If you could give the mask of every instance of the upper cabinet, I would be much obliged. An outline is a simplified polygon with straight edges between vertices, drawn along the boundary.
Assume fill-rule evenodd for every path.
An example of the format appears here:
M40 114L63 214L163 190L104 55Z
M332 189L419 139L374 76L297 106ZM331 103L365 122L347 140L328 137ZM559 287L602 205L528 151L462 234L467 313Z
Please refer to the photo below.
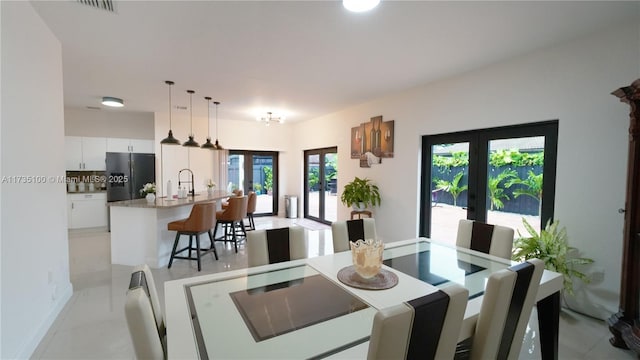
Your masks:
M106 156L107 144L106 138L90 137L84 137L66 136L65 140L66 170L93 170L102 171L106 170L106 165L105 160Z
M135 139L119 138L107 138L107 152L124 152L147 153L154 153L154 141L152 140Z

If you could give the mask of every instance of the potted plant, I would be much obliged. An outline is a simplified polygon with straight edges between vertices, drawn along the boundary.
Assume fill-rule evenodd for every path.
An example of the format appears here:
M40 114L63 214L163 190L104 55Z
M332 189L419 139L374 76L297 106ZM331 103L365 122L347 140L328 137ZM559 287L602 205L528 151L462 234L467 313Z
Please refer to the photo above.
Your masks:
M571 296L573 293L573 277L577 277L586 283L590 282L590 278L585 274L576 269L576 266L593 263L592 259L586 258L572 257L571 252L576 249L568 245L566 228L559 229L559 220L552 222L548 221L544 229L538 234L534 228L523 218L522 221L530 236L524 238L518 230L519 237L514 241L512 259L516 261L522 261L533 258L539 259L545 262L545 269L560 273L564 276L564 288Z
M149 203L153 203L155 200L156 187L155 183L146 183L140 191L140 194L146 198L146 199Z
M209 179L206 184L207 190L208 195L212 195L214 190L217 185L212 179Z
M370 206L381 205L381 200L378 186L372 183L370 179L365 178L361 179L356 176L354 180L346 184L341 195L341 202L347 206L353 206L354 210L362 210Z

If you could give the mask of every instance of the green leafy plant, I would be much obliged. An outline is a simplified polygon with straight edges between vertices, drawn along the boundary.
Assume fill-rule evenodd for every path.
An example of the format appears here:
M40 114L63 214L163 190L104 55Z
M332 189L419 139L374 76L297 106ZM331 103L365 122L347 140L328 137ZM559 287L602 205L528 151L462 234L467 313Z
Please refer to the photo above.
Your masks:
M523 166L541 166L544 162L544 152L529 153L520 151L516 149L502 150L498 150L490 154L489 161L490 164L496 167L511 165L520 167Z
M454 204L452 205L457 206L457 197L464 191L468 189L468 185L459 186L459 183L463 176L465 172L461 171L455 175L451 182L443 179L438 179L436 183L436 189L440 189L445 191L451 194L453 198Z
M381 199L378 186L372 183L370 179L365 178L361 179L355 176L355 179L344 186L341 196L341 202L347 206L350 206L361 203L366 207L380 205L381 203Z
M564 227L560 229L558 220L552 222L549 220L544 228L538 233L523 217L522 221L529 234L529 237L523 237L518 230L518 238L515 240L513 248L512 259L521 262L528 259L537 258L545 262L545 269L557 272L563 275L564 279L564 290L570 294L573 294L573 277L577 277L586 283L590 282L589 276L577 270L575 266L593 263L593 259L585 258L571 257L570 252L577 249L568 245L568 240L566 230Z
M270 167L266 166L262 168L265 175L264 186L265 190L269 193L272 192L273 182L273 169Z
M314 191L318 190L317 187L320 181L319 172L319 168L317 167L312 167L309 172L308 175L308 186L310 190Z
M504 207L503 199L510 200L509 196L505 193L505 189L499 186L502 182L511 178L517 177L517 172L511 169L507 169L499 174L495 177L488 177L488 188L490 200L490 210L498 209L498 210Z
M529 170L527 179L521 179L517 177L508 181L505 185L508 188L515 184L520 184L526 186L523 188L517 189L513 191L514 198L517 198L522 195L526 195L538 200L538 215L540 215L541 207L542 195L543 177L543 173L537 174L537 175L531 170Z

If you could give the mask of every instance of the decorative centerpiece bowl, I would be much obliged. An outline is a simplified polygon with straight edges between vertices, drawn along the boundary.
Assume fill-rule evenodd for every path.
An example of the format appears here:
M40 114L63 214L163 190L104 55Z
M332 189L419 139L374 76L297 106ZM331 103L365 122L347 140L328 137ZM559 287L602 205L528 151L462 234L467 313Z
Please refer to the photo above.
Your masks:
M371 239L361 240L361 239L354 242L350 242L351 245L352 259L355 270L358 275L364 279L369 279L374 277L380 272L382 263L384 245L380 240Z

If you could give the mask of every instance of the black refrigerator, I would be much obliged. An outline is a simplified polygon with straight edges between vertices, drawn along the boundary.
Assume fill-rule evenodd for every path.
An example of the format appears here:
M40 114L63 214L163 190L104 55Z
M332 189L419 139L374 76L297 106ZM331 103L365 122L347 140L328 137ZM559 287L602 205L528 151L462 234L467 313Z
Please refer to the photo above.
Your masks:
M155 183L155 154L137 153L120 153L106 152L106 159L107 201L109 202L142 198L139 191L143 188L145 183Z

